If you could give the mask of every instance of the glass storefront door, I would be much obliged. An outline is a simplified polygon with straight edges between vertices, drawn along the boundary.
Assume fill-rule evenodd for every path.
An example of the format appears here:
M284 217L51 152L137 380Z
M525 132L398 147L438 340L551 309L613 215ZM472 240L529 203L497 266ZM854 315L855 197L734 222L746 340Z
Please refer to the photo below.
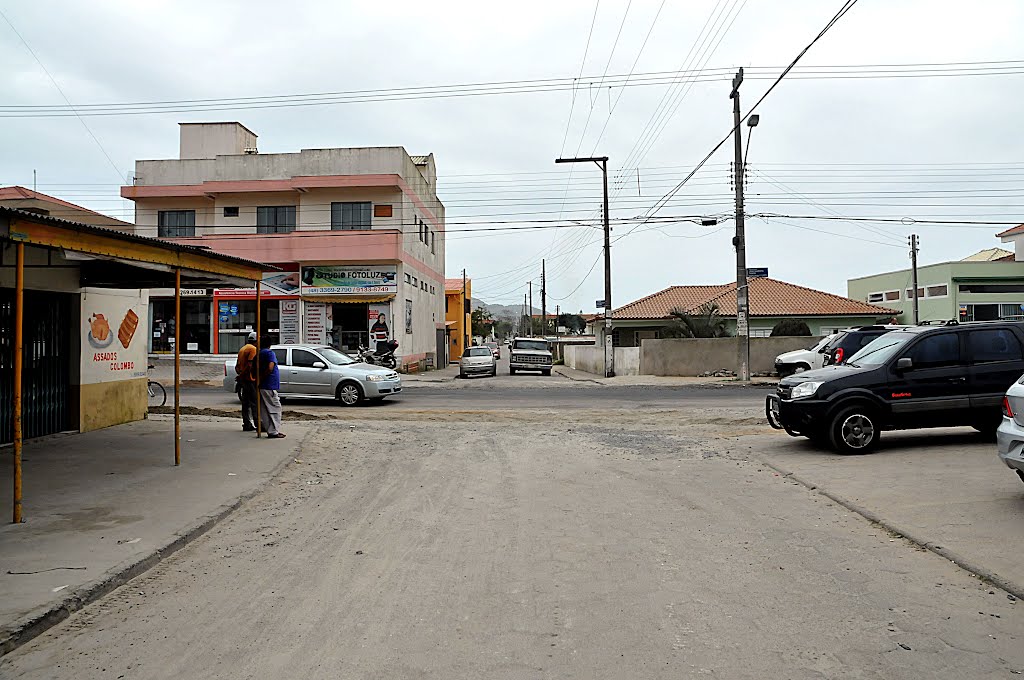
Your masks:
M368 309L368 303L336 303L331 305L329 341L332 345L346 353L355 353L360 346L369 346Z
M245 343L248 333L256 328L256 299L233 299L229 300L219 299L217 303L218 325L218 352L222 354L237 353ZM280 342L280 300L262 300L261 305L261 334L269 335L274 345Z
M181 302L182 324L181 335L181 353L212 353L211 334L211 298L183 298ZM174 351L175 323L175 300L171 298L152 298L151 304L150 351L157 353L169 353Z

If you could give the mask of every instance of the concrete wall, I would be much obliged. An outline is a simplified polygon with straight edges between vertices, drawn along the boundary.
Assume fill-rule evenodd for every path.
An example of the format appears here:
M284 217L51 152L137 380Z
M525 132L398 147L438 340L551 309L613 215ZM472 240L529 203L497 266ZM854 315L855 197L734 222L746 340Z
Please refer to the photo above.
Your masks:
M737 338L716 338L712 339L664 339L646 340L642 341L640 370L643 375L677 376L696 376L705 372L721 369L737 371ZM756 373L773 371L775 357L782 353L798 349L805 349L815 344L820 337L777 337L773 338L750 338L750 371Z
M564 346L565 365L571 368L599 375L604 375L604 347L584 346ZM616 375L639 375L641 363L641 348L615 348L615 369Z
M80 385L80 432L86 432L111 426L141 420L146 417L148 407L147 378L92 384Z
M179 159L212 159L218 155L233 154L243 154L247 148L256 148L257 136L238 122L225 122L223 123L179 123Z

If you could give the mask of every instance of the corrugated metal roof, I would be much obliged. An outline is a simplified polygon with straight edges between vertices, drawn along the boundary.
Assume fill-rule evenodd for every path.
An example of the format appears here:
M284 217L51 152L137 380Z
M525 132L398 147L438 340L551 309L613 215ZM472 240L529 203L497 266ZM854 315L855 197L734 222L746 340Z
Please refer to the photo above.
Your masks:
M0 217L14 218L44 224L73 229L80 232L90 233L129 242L142 244L176 252L184 252L197 254L214 259L269 271L282 271L278 267L216 252L208 248L175 243L158 239L136 235L109 228L91 225L2 206L0 206Z
M763 317L782 316L838 316L899 314L899 311L769 278L748 279L750 315ZM721 316L736 316L736 283L713 286L673 286L616 309L613 314L613 319L669 319L672 310L695 311L706 303L713 302L719 306Z

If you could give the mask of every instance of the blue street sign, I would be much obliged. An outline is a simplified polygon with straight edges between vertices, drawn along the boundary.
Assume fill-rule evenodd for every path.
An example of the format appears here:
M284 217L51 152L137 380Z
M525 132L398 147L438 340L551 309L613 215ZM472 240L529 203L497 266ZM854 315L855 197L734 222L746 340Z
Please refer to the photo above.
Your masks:
M746 274L747 278L768 278L769 274L768 272L768 268L746 268Z
M601 309L605 308L605 301L603 300L597 300L595 303L596 308Z

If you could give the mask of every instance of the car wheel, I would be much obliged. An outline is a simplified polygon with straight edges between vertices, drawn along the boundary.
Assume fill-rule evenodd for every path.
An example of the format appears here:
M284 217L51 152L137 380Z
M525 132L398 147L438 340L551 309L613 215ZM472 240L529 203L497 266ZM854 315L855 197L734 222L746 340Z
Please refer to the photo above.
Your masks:
M832 445L839 454L862 454L869 453L878 443L880 433L877 417L872 409L865 405L859 405L842 409L833 417L829 431L830 440Z
M516 369L512 368L509 369L509 374L511 375L515 375L516 373Z
M460 373L458 377L461 379L466 379L467 377L466 373L460 371Z
M550 376L551 374L551 370L549 369L547 369L542 371L542 375L546 376Z
M336 396L337 400L344 406L354 406L363 398L362 389L358 384L350 382L344 382L338 386Z

